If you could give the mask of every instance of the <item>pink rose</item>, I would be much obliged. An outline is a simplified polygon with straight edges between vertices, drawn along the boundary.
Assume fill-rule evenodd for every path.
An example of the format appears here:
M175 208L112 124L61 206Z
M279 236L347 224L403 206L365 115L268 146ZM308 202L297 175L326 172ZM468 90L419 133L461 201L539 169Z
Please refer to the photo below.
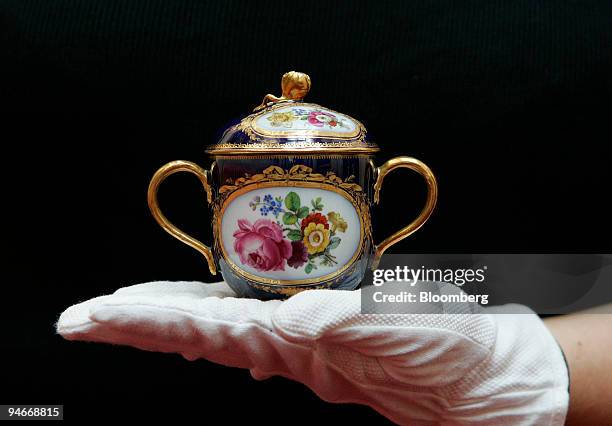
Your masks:
M292 253L292 247L290 242L283 238L283 232L281 227L276 223L268 219L258 219L253 225L247 219L241 219L237 221L239 228L233 235L235 239L234 244L234 249L239 256L242 263L261 271L280 270L285 270L285 260L291 257Z
M321 111L311 111L308 117L308 122L312 125L319 127L322 127L325 123L329 123L329 124L334 126L337 124L337 120L335 116L329 113Z

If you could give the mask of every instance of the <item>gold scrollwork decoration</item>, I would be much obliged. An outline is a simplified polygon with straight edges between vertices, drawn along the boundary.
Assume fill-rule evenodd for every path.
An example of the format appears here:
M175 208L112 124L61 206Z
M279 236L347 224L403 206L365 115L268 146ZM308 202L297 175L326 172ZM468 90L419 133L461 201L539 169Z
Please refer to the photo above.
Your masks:
M262 171L262 173L252 175L248 175L232 180L231 178L226 181L226 185L221 186L219 190L219 194L223 194L229 191L230 192L240 187L254 183L265 181L276 181L291 180L317 182L330 184L341 188L350 193L353 197L358 198L363 192L361 186L353 182L355 178L353 174L345 179L338 177L334 172L328 171L325 175L318 173L313 173L312 168L304 165L295 165L291 169L286 170L278 166L270 166Z
M213 218L215 238L215 252L221 254L236 273L251 281L258 282L262 285L267 285L268 289L275 286L279 288L288 285L314 284L332 279L341 280L345 273L355 267L355 261L362 255L365 245L372 241L372 235L369 205L366 195L360 185L354 182L355 177L352 175L344 179L329 171L325 174L315 173L312 168L304 165L295 165L288 170L278 166L269 166L260 173L233 179L227 179L226 184L220 187L213 206ZM295 186L316 187L345 194L345 196L357 210L361 224L361 231L360 246L348 263L333 274L314 279L294 280L273 280L252 275L237 268L227 256L223 247L221 231L221 221L226 204L236 195L250 190L250 187L257 188L263 186L278 186Z

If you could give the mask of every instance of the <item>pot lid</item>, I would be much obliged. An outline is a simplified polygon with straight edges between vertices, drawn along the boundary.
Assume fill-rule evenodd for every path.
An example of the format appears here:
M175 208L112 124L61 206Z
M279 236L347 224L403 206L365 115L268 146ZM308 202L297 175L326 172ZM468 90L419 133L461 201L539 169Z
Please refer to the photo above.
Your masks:
M380 147L366 139L366 130L362 123L347 115L316 104L303 102L303 99L311 87L311 81L309 75L299 72L291 71L283 75L281 82L282 96L266 95L260 105L254 109L254 113L243 118L239 123L227 128L218 142L207 147L206 153L217 155L241 155L271 153L283 154L292 153L300 154L315 153L373 153L378 151Z

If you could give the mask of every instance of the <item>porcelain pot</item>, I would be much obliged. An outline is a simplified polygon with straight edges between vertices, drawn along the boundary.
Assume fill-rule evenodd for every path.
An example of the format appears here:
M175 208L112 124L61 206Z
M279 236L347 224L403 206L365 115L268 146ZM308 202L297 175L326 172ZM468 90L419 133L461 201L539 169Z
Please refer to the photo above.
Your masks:
M362 123L348 115L302 100L312 85L308 75L292 71L284 75L281 82L282 96L267 95L255 111L227 129L219 141L206 149L209 167L205 169L190 161L175 161L162 166L152 178L148 192L148 203L154 218L170 234L203 254L213 275L220 271L224 279L240 296L264 299L283 298L308 289L356 289L368 268L375 268L386 249L416 231L427 221L436 204L437 186L435 176L423 162L410 157L396 157L377 167L373 157L380 150L376 144L366 138L366 130ZM398 168L412 169L424 177L428 192L425 205L419 215L404 228L377 244L373 241L370 208L379 202L379 195L385 175ZM182 171L194 173L204 186L207 201L212 210L213 246L209 247L174 226L161 212L157 200L157 191L161 182L170 175Z

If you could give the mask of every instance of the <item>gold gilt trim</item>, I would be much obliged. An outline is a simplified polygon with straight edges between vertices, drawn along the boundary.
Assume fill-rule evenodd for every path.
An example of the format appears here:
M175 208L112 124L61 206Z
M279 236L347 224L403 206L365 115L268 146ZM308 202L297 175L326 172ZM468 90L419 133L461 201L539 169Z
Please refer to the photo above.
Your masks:
M326 174L313 173L311 168L303 165L295 165L289 171L277 166L270 166L261 173L250 175L233 180L228 179L226 184L220 187L218 196L214 203L213 213L215 252L220 253L235 273L245 279L267 285L280 287L310 284L314 284L336 278L354 266L363 253L365 241L371 241L371 223L368 202L361 186L353 182L354 175L343 180L330 171ZM295 280L283 280L267 278L255 275L245 271L233 262L228 255L222 242L221 231L222 220L224 212L229 203L239 196L255 189L279 186L314 188L335 192L349 201L357 211L360 223L360 236L359 245L352 257L345 265L331 273L320 277Z
M295 155L310 154L333 153L358 154L372 154L380 151L379 147L373 144L353 141L349 142L323 143L304 140L306 141L294 141L283 144L273 141L266 141L250 144L241 144L229 143L217 144L206 149L205 152L212 155L231 155L260 154L266 153L275 154Z
M222 155L214 156L215 160L246 160L269 159L285 159L295 157L296 154L286 153L284 154L274 154L266 155L262 154L258 155ZM369 158L371 163L371 154L362 154L356 153L355 155L339 154L308 154L300 155L300 159L336 159L359 158ZM376 169L375 165L372 169Z
M337 277L334 279L324 284L303 285L299 286L298 285L292 286L278 286L255 283L250 283L251 286L259 290L274 294L277 294L285 296L292 296L305 290L320 289L328 289L332 288L343 280L345 277ZM352 266L344 272L348 275L353 273L358 264L357 260Z
M299 287L278 287L253 283L249 284L255 288L259 290L274 294L277 294L285 296L292 296L300 292L305 290L318 289L327 289L331 286L327 284L322 285L318 285Z

